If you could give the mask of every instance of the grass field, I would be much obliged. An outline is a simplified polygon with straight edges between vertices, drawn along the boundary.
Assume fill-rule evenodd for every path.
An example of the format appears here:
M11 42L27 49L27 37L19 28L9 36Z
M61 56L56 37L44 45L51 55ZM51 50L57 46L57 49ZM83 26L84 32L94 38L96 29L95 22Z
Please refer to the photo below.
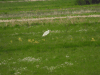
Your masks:
M29 21L23 21L17 22L19 21L9 22L0 22L0 75L100 75L100 33L100 17L84 17L86 18L81 17L78 17L74 18L70 18L45 20ZM3 20L10 19L33 18L44 17L56 17L60 16L79 15L93 15L100 14L100 4L90 5L86 5L82 6L74 5L74 0L69 0L67 4L66 0L62 1L60 0L58 1L47 1L41 2L43 1L29 2L12 2L14 3L6 2L0 3L0 20L5 19ZM48 29L52 31L48 35L44 37L41 37L43 33ZM63 3L58 3L61 2Z
M0 7L0 19L15 19L26 18L30 18L45 17L51 17L60 16L75 15L82 15L86 14L84 15L88 14L86 15L93 14L100 14L100 4L88 5L81 6L77 5L74 4L75 0L60 0L56 1L44 1L28 2L6 2L2 3L1 1L0 5L1 9Z

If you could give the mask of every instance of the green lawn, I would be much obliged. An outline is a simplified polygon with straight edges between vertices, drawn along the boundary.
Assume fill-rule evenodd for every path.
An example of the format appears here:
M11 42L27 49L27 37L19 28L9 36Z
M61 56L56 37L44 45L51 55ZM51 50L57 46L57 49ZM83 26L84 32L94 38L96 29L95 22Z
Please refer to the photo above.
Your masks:
M33 21L11 22L3 23L5 22L0 22L0 75L100 75L100 46L100 17L80 18L82 17L78 18L69 18L63 19L43 20ZM67 16L74 15L72 16L79 15L99 15L100 13L100 4L88 5L78 6L80 5L75 5L74 0L64 0L46 1L26 2L16 2L10 3L12 2L5 2L11 0L4 0L4 2L0 2L0 20L3 19L19 19L44 17L52 17ZM47 36L43 37L42 38L43 33L48 30L52 30L51 31Z
M32 74L38 75L42 75L40 74L47 75L99 75L100 73L100 48L100 23L100 18L73 18L71 19L63 19L47 20L32 22L19 22L12 24L14 23L1 23L0 26L0 70L0 74L3 75L34 75ZM49 30L48 29L52 31L47 35L48 36L42 37L43 32L47 30Z

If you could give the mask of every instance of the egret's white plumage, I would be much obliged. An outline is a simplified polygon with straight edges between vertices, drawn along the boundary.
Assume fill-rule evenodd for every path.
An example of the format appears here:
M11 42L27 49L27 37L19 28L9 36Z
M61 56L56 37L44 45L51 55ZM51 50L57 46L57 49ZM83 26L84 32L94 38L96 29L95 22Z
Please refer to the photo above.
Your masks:
M48 30L44 32L42 36L45 36L49 34L50 32L50 30Z

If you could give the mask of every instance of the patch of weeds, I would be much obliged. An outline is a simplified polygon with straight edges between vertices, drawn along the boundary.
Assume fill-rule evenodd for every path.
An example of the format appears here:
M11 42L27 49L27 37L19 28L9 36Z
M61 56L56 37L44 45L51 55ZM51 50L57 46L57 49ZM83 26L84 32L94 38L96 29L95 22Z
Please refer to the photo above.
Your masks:
M17 28L20 28L20 25L17 24L13 27Z
M32 26L41 25L43 24L36 22L35 24L34 22L30 25Z
M14 75L16 71L14 70L13 70L9 72L11 73L9 74Z

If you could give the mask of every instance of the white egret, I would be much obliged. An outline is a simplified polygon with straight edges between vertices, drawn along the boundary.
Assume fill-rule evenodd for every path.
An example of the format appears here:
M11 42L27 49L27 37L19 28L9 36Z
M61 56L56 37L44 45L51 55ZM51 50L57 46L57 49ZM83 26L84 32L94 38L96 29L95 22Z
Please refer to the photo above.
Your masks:
M42 36L45 36L49 34L50 32L50 30L48 30L44 32Z

